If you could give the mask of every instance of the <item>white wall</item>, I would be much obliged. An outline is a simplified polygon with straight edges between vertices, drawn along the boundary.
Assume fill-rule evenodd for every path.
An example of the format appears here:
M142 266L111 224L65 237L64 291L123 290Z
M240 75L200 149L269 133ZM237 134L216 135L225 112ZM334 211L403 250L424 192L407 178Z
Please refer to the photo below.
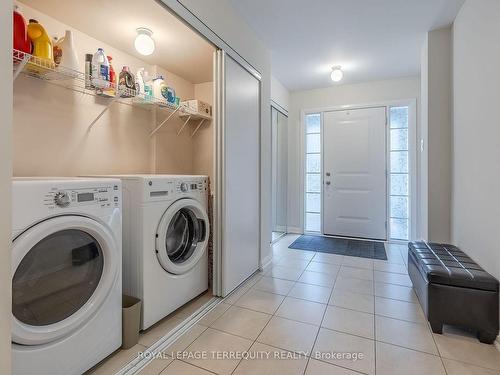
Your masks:
M11 214L11 136L12 114L12 56L11 52L12 46L12 4L8 1L1 1L0 6L0 79L4 88L0 94L0 111L2 118L0 129L0 302L0 372L5 375L9 375L11 371L11 357L10 353L11 347L10 331L11 301L11 262L10 258L11 252L11 228L10 224Z
M301 199L301 150L300 144L301 140L300 114L301 110L324 108L342 105L361 105L401 99L420 99L420 84L419 77L408 77L405 78L348 85L338 85L322 89L291 92L290 99L288 143L289 141L288 158L289 163L288 184L288 225L291 230L301 231L303 227L303 203Z
M261 263L264 264L270 261L271 254L270 250L271 232L271 145L270 104L271 76L270 55L267 49L245 22L235 11L227 0L160 0L165 4L205 33L215 42L222 47L222 43L234 51L228 50L231 55L245 61L260 73L262 77L261 84L261 222Z
M289 111L290 94L287 88L282 85L280 81L279 81L273 76L271 76L271 100L280 107L281 110Z
M452 235L454 243L465 251L476 261L496 278L500 279L500 247L498 239L500 220L500 175L499 171L500 151L500 122L498 112L500 104L500 46L498 39L500 32L500 2L495 0L467 0L461 10L454 24L453 33L453 84L454 106L453 145Z
M424 142L424 149L421 153L420 164L422 173L421 186L421 237L430 241L437 242L449 243L451 238L450 220L451 202L451 146L452 106L451 77L452 61L451 38L451 27L429 31L422 50L421 69L421 138Z

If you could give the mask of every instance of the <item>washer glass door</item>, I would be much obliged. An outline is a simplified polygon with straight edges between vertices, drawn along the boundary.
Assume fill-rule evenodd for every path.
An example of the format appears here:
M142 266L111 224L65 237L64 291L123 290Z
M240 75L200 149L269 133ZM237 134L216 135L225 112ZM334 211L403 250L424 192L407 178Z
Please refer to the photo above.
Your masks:
M165 270L174 274L182 274L192 269L203 255L207 246L208 240L208 218L206 213L200 203L192 199L181 199L170 206L162 217L157 235L157 252L160 263Z

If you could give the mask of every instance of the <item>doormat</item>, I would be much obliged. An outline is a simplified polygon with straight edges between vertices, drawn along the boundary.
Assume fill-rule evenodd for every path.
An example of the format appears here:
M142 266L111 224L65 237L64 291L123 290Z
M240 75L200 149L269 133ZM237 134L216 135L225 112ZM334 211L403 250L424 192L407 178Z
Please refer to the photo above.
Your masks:
M323 236L302 235L289 246L290 249L296 249L312 251L357 257L383 260L387 260L387 258L384 243L380 242L348 239L327 237Z

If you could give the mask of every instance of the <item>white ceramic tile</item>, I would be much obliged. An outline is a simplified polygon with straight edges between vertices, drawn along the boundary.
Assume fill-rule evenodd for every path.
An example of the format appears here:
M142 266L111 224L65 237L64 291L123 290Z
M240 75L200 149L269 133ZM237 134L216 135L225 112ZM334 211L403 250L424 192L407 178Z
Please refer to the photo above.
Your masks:
M359 372L356 372L340 367L324 362L313 359L310 359L306 370L305 375L359 375Z
M375 285L375 295L381 297L399 300L409 302L418 303L418 300L415 293L414 294L413 288L399 285L376 282Z
M342 332L373 339L374 337L374 315L372 314L346 309L334 306L328 306L322 323L323 327Z
M339 271L340 267L339 265L327 263L317 262L313 259L306 268L306 271L318 272L333 275L337 275L338 271Z
M202 368L222 375L231 374L238 364L240 360L234 359L224 359L222 360L217 357L218 353L231 352L243 352L250 348L252 341L216 330L209 328L199 336L185 351L192 354L185 361L189 363ZM207 358L202 358L196 359L194 353L204 351L207 353Z
M252 289L251 289L239 299L237 301L234 305L257 311L263 312L269 314L273 314L277 309L283 300L284 296Z
M373 269L373 260L371 259L357 257L345 256L341 265L368 269Z
M200 368L181 361L179 360L175 360L164 370L159 375L181 375L179 374L186 375L213 375L213 373Z
M325 304L318 303L290 297L286 297L282 304L276 312L276 315L286 318L298 321L316 325L320 325L326 306Z
M211 325L211 328L217 329L228 333L243 337L248 339L255 340L270 319L271 315L243 308L236 306L232 306L218 319Z
M321 358L326 361L336 365L371 375L375 373L375 342L368 339L339 332L321 328L316 341L311 357L317 359ZM349 358L346 357L342 358L335 357L335 359L328 354L333 352L336 353L355 353L363 356L357 359L353 361L353 357Z
M245 359L240 362L233 374L238 375L303 375L307 362L306 356L296 359L290 359L288 352L256 342L252 346L249 352L249 359Z
M386 283L405 286L409 287L413 287L410 279L408 275L393 273L388 272L374 271L375 281L378 282Z
M309 324L274 316L257 339L257 341L266 344L282 349L297 352L310 352L313 346L319 327Z
M374 313L374 296L369 294L365 294L353 293L352 292L334 289L331 296L329 303L331 305L359 311L369 313Z
M347 266L342 266L339 272L339 276L343 277L356 278L366 280L373 280L373 270Z
M316 272L308 271L304 271L301 276L298 280L299 282L304 283L323 286L328 287L333 287L335 280L335 275L327 274Z
M375 314L385 316L397 319L405 320L420 323L425 323L426 320L422 311L419 304L390 299L379 297L375 297Z
M284 295L288 294L294 285L293 281L281 279L270 277L263 277L252 287L255 289L272 293Z
M500 371L500 353L494 345L483 344L478 341L477 342L473 342L466 338L460 338L456 336L449 336L445 334L433 334L441 356L445 358L456 360L478 366Z
M440 357L388 344L380 342L376 342L376 368L377 374L390 375L400 375L403 373L406 375L446 375L442 362Z
M214 308L203 317L198 323L199 324L203 325L208 327L225 312L231 305L223 302L221 302Z
M356 293L365 294L369 294L374 295L374 285L373 281L354 278L350 278L338 276L335 283L334 289Z
M389 272L394 273L407 274L407 268L402 264L398 264L390 263L386 261L374 260L374 269L378 271Z
M303 271L302 269L298 269L285 267L281 266L273 266L270 270L265 273L265 276L283 279L287 280L296 281L301 275Z
M500 375L500 371L496 371L489 369L468 364L448 359L443 359L444 366L448 375Z
M328 303L332 289L332 288L315 285L299 283L296 283L288 295L295 298L303 299L324 304Z
M424 323L416 323L380 316L376 316L376 340L424 352L435 355L439 355L437 348L435 344L430 330L428 324Z
M332 254L326 253L317 252L312 261L326 263L337 265L341 265L343 261L344 257L343 255Z

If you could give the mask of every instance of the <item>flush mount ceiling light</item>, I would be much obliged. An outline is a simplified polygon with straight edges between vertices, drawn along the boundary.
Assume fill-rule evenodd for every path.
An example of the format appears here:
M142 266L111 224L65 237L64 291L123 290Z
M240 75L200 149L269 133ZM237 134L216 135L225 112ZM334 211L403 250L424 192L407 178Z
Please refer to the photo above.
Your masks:
M150 55L154 52L155 46L154 40L152 38L152 32L149 28L136 28L137 34L134 44L136 50L142 55L146 56Z
M333 82L338 82L342 80L343 76L343 72L341 68L341 66L334 66L336 67L332 67L331 78Z

